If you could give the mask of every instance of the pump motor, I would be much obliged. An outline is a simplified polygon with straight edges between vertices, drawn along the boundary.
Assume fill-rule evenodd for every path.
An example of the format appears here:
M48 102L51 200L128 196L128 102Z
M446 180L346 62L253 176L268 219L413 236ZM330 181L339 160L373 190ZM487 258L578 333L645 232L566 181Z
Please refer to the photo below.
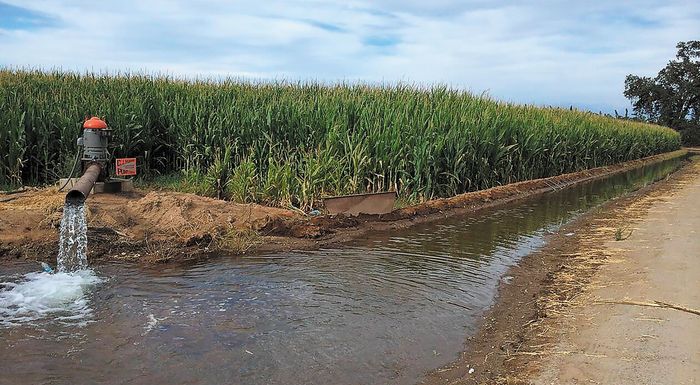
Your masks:
M92 117L84 122L83 127L83 136L77 139L77 144L83 148L81 160L82 168L83 173L92 163L99 163L101 167L100 176L97 181L103 181L109 177L109 168L107 166L110 160L110 155L108 151L108 145L112 130L108 128L107 123L96 117Z

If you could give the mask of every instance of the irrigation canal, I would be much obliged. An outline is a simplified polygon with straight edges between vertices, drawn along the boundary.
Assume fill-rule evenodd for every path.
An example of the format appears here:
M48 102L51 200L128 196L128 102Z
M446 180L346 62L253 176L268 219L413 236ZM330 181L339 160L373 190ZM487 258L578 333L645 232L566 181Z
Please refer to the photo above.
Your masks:
M147 269L126 264L104 264L93 267L94 273L60 278L38 271L35 263L24 262L2 267L0 274L0 358L3 384L40 384L88 381L109 384L205 384L228 383L265 384L410 384L419 380L425 372L455 360L467 336L475 332L479 317L492 305L499 282L508 281L507 269L543 245L545 234L556 231L563 223L609 199L666 176L681 164L675 159L540 196L535 199L463 217L389 233L377 233L339 249L238 258L225 256L197 265L185 267L157 266Z

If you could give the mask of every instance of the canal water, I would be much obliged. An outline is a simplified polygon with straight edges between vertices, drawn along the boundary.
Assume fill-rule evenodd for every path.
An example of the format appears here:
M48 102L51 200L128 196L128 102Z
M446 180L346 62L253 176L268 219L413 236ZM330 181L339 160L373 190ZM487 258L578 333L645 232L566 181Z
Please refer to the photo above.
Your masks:
M56 284L33 263L20 263L0 269L0 384L43 384L76 383L131 384L414 384L428 371L455 360L466 338L475 332L480 317L493 303L497 287L510 267L543 245L545 236L579 214L669 174L680 165L680 160L672 160L601 180L553 192L528 201L389 233L373 233L343 248L248 257L223 257L189 267L157 266L147 269L127 264L103 264L92 267L96 278Z

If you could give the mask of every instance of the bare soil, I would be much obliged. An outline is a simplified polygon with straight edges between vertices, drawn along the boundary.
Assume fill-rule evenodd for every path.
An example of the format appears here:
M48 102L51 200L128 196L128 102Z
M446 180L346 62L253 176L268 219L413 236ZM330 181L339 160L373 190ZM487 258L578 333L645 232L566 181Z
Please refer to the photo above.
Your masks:
M87 199L89 243L89 257L92 261L107 260L129 260L143 263L184 262L201 259L222 252L230 254L255 253L334 246L361 236L369 231L402 228L520 200L567 186L609 176L642 166L685 154L685 149L625 163L547 178L515 183L444 199L438 199L396 210L390 214L350 216L338 215L307 216L300 212L251 204L239 204L183 193L138 191L127 194L94 194ZM18 258L52 260L57 252L57 239L64 198L64 194L53 187L0 194L0 262Z
M662 181L607 203L572 222L548 238L547 246L526 258L507 273L514 278L500 286L497 302L485 315L479 333L468 340L460 359L427 375L424 384L692 384L700 382L700 350L696 341L700 335L700 317L692 312L700 310L700 261L697 257L700 250L700 208L697 200L700 195L700 161L694 161ZM687 311L669 307L658 307L658 302L679 307Z

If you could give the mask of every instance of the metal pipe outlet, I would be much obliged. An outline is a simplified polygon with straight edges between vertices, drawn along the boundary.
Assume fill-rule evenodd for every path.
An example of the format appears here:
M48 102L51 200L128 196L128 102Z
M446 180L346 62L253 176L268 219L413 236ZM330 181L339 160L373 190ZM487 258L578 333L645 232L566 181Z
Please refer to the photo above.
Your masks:
M103 167L98 163L91 163L88 167L83 175L73 187L66 195L66 203L83 203L86 199L99 177Z

